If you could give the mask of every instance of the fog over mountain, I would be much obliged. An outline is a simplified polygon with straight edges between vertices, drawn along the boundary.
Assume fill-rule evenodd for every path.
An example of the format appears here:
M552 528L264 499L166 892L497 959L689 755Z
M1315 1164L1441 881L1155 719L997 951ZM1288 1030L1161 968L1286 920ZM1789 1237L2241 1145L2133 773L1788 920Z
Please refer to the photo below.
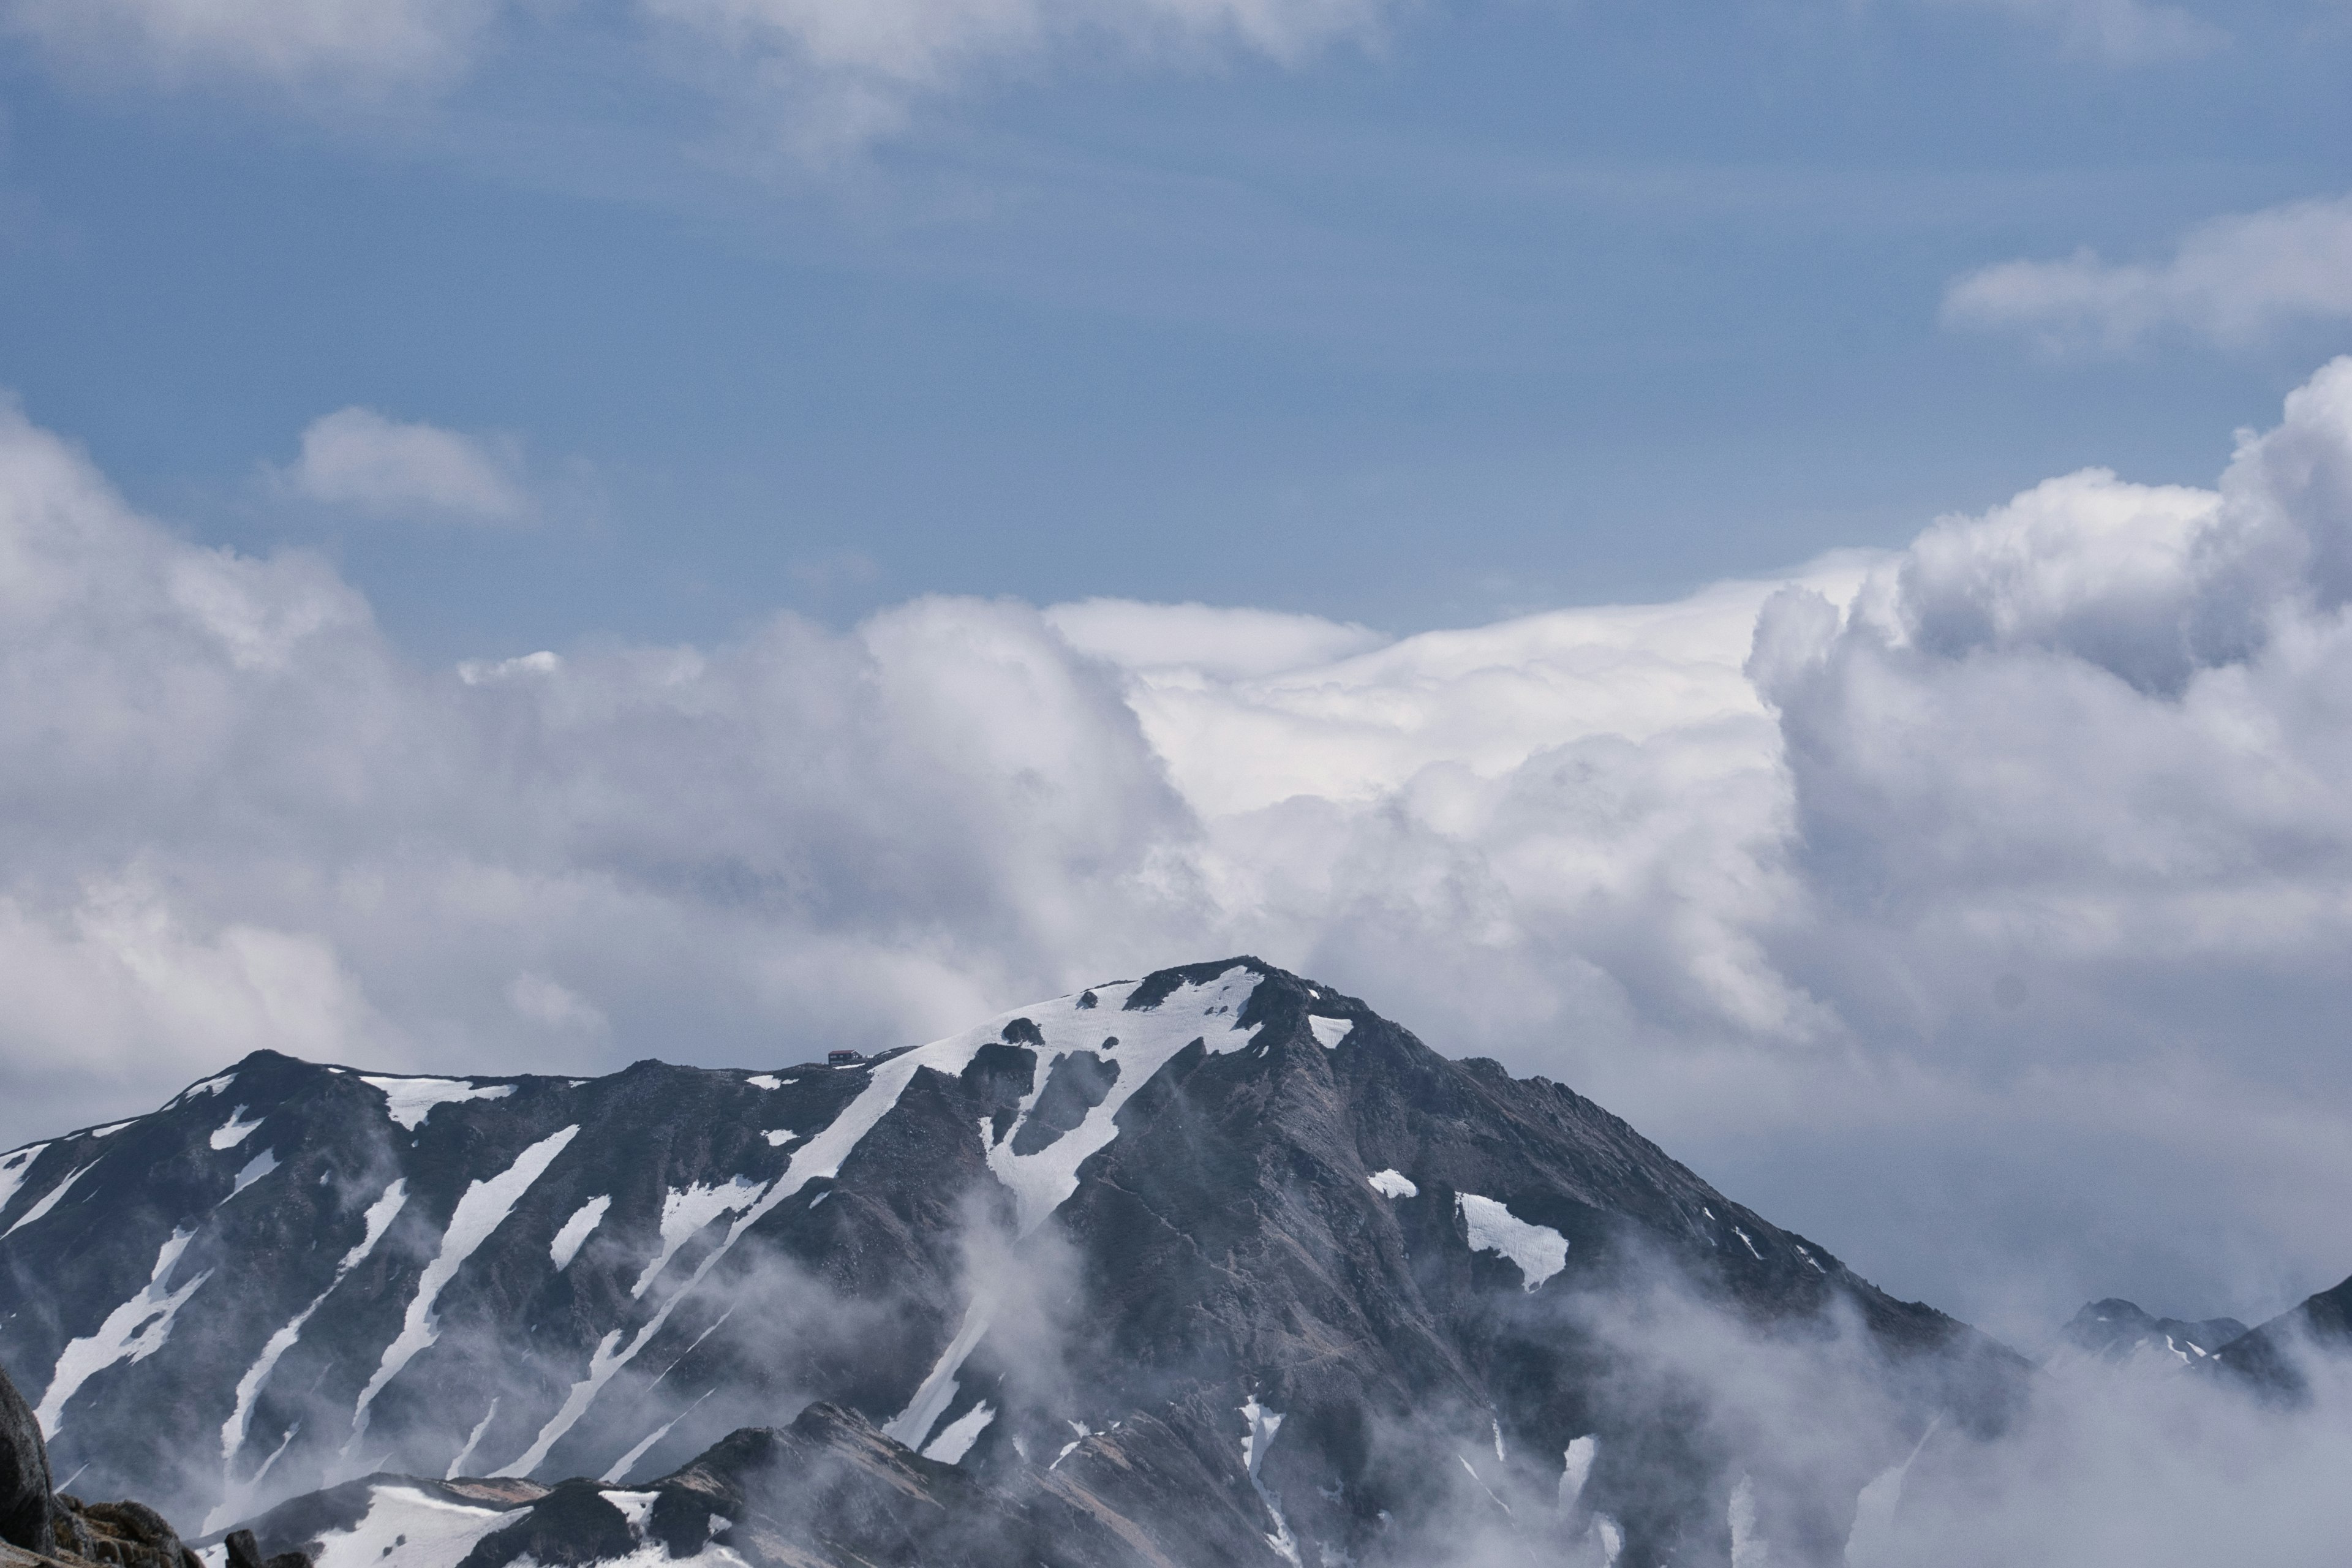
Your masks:
M362 598L319 556L200 549L130 509L68 440L11 413L0 426L0 1059L14 1140L125 1114L255 1048L416 1071L599 1073L642 1057L715 1064L765 1060L787 1038L884 1047L1174 954L1251 950L1350 990L1449 1043L1588 1092L1785 1223L1836 1237L1865 1273L2025 1341L2094 1299L2123 1294L2163 1317L2262 1319L2335 1280L2352 1247L2338 1196L2352 1175L2345 1053L2352 742L2352 361L2317 371L2268 431L2243 434L2215 489L2140 486L2098 469L2056 478L1980 516L1941 519L1895 555L1843 557L1665 605L1571 610L1409 638L1250 609L1247 563L1235 562L1232 606L919 599L839 632L786 615L717 646L491 649L455 669L420 668L386 643Z

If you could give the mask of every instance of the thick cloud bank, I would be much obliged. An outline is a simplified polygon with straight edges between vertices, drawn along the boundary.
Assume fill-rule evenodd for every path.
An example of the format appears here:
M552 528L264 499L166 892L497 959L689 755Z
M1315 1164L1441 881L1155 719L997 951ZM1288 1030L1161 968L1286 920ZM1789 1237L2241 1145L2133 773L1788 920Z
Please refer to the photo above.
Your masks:
M395 1068L590 1069L645 1056L758 1065L931 1037L1014 1002L1162 964L1249 950L1358 992L1453 1053L1483 1052L1575 1082L1767 1213L1828 1238L1868 1273L2014 1332L2054 1321L2088 1296L2126 1293L2173 1315L2261 1317L2352 1268L2352 1069L2340 1043L2352 983L2352 360L2294 393L2277 428L2245 439L2215 491L2138 487L2095 470L2053 480L1982 517L1942 520L1898 556L1828 559L1790 582L1726 584L1672 605L1574 610L1405 639L1246 608L919 599L840 634L784 616L730 646L524 654L426 670L386 644L362 597L311 556L253 559L194 546L131 511L73 448L13 414L0 416L0 1068L16 1138L152 1105L179 1084L257 1045Z

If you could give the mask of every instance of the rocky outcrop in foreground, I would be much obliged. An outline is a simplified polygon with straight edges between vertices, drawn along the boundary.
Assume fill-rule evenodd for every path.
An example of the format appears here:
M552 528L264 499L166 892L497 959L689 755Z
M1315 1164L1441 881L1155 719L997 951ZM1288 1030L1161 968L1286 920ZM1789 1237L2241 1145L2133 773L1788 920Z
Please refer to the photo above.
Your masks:
M0 1370L0 1568L207 1568L161 1514L138 1501L90 1503L55 1489L47 1447L34 1413L4 1371ZM311 1558L297 1550L262 1561L250 1531L238 1531L225 1543L226 1568L311 1568Z

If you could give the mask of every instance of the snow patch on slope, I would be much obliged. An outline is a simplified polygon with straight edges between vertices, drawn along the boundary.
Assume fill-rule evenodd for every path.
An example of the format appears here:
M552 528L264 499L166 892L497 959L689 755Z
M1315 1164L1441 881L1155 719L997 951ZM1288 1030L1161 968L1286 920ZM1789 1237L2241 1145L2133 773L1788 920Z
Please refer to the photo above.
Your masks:
M959 1464L995 1416L994 1407L982 1402L946 1427L920 1451L923 1458L951 1465Z
M695 1235L722 1215L740 1212L754 1204L766 1190L765 1184L740 1175L721 1185L695 1184L666 1193L659 1229L660 1247L630 1289L632 1299L640 1299L681 1247Z
M239 1104L234 1110L228 1122L209 1135L210 1147L215 1151L226 1151L240 1142L260 1125L265 1117L257 1117L249 1121L243 1120L247 1107Z
M467 1505L434 1496L411 1486L378 1485L371 1489L369 1510L350 1529L326 1531L320 1538L314 1568L446 1568L463 1560L478 1542L496 1530L520 1518L528 1510L505 1510Z
M1418 1185L1395 1169L1385 1169L1371 1175L1368 1180L1375 1191L1391 1200L1418 1196Z
M1471 1250L1498 1253L1517 1265L1524 1277L1523 1289L1530 1293L1564 1267L1570 1244L1556 1230L1517 1219L1500 1201L1465 1192L1457 1195L1457 1206L1465 1222Z
M1318 1043L1326 1048L1336 1048L1353 1031L1354 1024L1352 1020L1310 1016L1308 1021L1311 1032Z
M958 1331L911 1398L908 1407L884 1427L886 1434L908 1447L921 1451L932 1426L958 1393L960 1370L990 1325L990 1303L976 1298L968 1305Z
M1127 1100L1193 1041L1200 1039L1210 1055L1239 1051L1252 1043L1259 1026L1243 1030L1234 1019L1256 988L1259 976L1238 965L1202 985L1184 985L1156 1007L1124 1019L1116 1058L1121 1070L1103 1099L1076 1127L1028 1155L1013 1152L1014 1137L1032 1111L1056 1060L1075 1050L1094 1050L1100 1030L1068 1028L1056 1039L1055 1022L1076 1024L1075 1005L1068 998L1025 1014L1040 1026L1047 1045L1038 1052L1036 1086L1024 1099L1004 1138L988 1150L988 1163L1016 1199L1019 1235L1026 1237L1076 1191L1081 1163L1117 1138L1116 1115ZM1107 1001L1115 993L1132 994L1132 985L1097 988Z
M1597 1455L1597 1437L1589 1435L1574 1438L1564 1451L1564 1466L1558 1490L1558 1506L1563 1517L1571 1515L1590 1478Z
M177 1230L163 1244L148 1285L111 1312L93 1334L71 1341L61 1353L35 1414L44 1436L54 1443L65 1405L92 1375L122 1361L142 1362L164 1345L179 1309L211 1276L207 1269L173 1291L166 1289L167 1279L194 1233Z
M4 1232L0 1232L1 1238L41 1219L53 1210L67 1194L95 1164L94 1161L75 1170Z
M279 1163L274 1152L265 1149L251 1159L237 1173L230 1194L221 1201L224 1205L277 1169Z
M12 1152L0 1161L0 1212L4 1212L17 1192L37 1159L50 1145L46 1142L31 1145Z
M568 1218L553 1237L551 1247L551 1257L554 1269L560 1272L570 1266L585 1242L601 1223L614 1201L609 1194L590 1198Z
M398 1335L384 1351L379 1367L362 1390L353 1412L351 1441L345 1445L346 1456L365 1429L369 1407L378 1394L406 1364L438 1338L438 1326L433 1310L438 1296L463 1264L498 1227L528 1188L581 1131L575 1124L560 1131L526 1149L503 1173L471 1184L454 1209L437 1253L422 1275Z
M478 1085L457 1079L380 1076L362 1076L362 1081L386 1094L389 1119L404 1129L415 1131L437 1105L474 1100L503 1099L515 1093L513 1084Z
M1260 1470L1266 1454L1285 1418L1282 1413L1266 1410L1253 1394L1239 1410L1246 1425L1242 1443L1242 1456L1248 1480L1276 1524L1276 1531L1265 1537L1270 1547L1296 1568L1303 1563L1296 1542L1280 1510L1279 1500L1260 1480Z

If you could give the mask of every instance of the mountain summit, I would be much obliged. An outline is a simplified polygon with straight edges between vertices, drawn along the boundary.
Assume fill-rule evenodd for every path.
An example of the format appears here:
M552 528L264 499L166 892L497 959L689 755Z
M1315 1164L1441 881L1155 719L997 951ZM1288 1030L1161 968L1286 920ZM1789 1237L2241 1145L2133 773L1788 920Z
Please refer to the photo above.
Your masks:
M643 1062L604 1078L405 1078L257 1053L143 1116L0 1155L0 1358L26 1388L60 1474L221 1529L318 1488L301 1544L394 1568L694 1555L780 1465L812 1488L816 1460L1002 1545L924 1561L1051 1561L1092 1530L1147 1563L1436 1563L1473 1538L1555 1542L1623 1563L1727 1562L1738 1540L1770 1542L1774 1563L1838 1562L1859 1491L1936 1421L1999 1422L2023 1363L1941 1312L1886 1297L1822 1248L1727 1198L1608 1112L1562 1085L1440 1055L1356 1000L1246 957L1160 972L1008 1012L962 1035L858 1061L724 1071ZM745 1562L845 1561L827 1548L745 1531L720 1544ZM1739 1394L1765 1364L1811 1401L1795 1414ZM585 1532L549 1556L524 1539L567 1518ZM418 1512L415 1529L367 1522L379 1504ZM737 1500L691 1518L685 1495Z

